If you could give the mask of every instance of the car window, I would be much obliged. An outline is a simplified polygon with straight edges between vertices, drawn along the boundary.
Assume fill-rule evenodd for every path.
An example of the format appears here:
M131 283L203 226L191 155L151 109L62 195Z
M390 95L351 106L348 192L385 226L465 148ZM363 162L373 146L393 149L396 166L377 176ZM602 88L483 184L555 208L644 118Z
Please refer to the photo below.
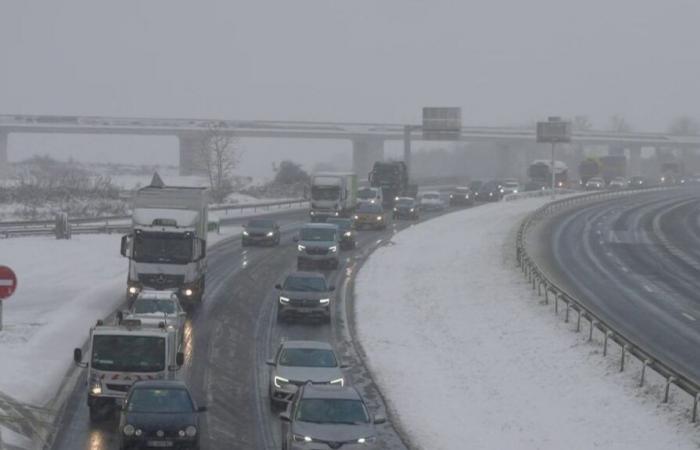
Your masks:
M128 403L127 411L137 413L180 413L193 411L193 404L188 392L184 389L175 388L163 389L139 388L133 390L129 398Z
M251 220L249 221L247 226L253 228L273 228L275 224L275 222L271 220L262 220L259 219L255 220Z
M345 399L326 399L302 398L299 403L296 413L296 420L304 422L336 424L364 424L369 423L369 418L363 403L359 400Z
M331 219L326 219L326 223L337 225L341 230L346 230L351 228L352 227L352 223L350 220L346 219Z
M440 195L439 194L431 193L427 193L422 196L423 199L435 200L440 199Z
M332 350L324 349L300 348L287 348L282 350L279 359L279 363L281 366L304 367L322 367L329 368L338 366L337 361Z
M371 189L361 189L359 190L358 191L358 198L363 199L373 199L377 197L377 193L375 190Z
M163 299L137 299L134 304L134 314L153 314L157 313L174 314L176 311L175 301Z
M382 213L383 211L382 207L378 205L374 204L364 203L357 207L357 212L360 213Z
M284 282L283 289L288 291L311 292L324 292L328 291L327 284L325 278L321 277L288 276Z
M412 199L399 199L399 200L397 203L398 206L413 206L414 204L414 200Z
M336 230L331 228L320 228L311 227L307 228L302 228L300 234L301 240L306 241L331 241L335 240Z

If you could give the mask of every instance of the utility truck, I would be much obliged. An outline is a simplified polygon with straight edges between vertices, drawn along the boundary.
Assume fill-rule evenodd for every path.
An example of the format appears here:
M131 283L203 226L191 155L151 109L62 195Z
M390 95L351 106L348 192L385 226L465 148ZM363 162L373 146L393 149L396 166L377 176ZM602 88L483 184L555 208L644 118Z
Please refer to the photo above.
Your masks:
M121 239L121 254L129 259L129 266L127 284L127 295L130 300L135 299L140 291L147 288L158 290L173 290L183 302L197 303L201 301L205 290L206 258L206 244L208 224L208 192L205 188L165 186L156 173L150 186L142 188L137 191L133 200L132 231Z
M417 197L418 185L409 185L409 177L407 165L402 161L378 161L374 163L372 171L368 174L368 179L372 187L380 188L382 192L383 206L390 208L394 206L395 201L400 197L404 196L413 197Z
M107 417L114 409L113 407L124 399L135 381L146 380L175 379L175 372L184 364L184 354L179 351L179 340L177 328L167 326L165 321L157 327L143 327L140 320L125 319L118 325L105 325L100 320L90 331L87 353L87 361L83 362L82 348L74 349L74 362L81 367L87 368L87 400L91 420L96 421Z
M357 204L357 176L353 173L317 173L312 175L311 180L311 208L310 212L311 220L317 222L321 222L330 217L350 217L354 210Z

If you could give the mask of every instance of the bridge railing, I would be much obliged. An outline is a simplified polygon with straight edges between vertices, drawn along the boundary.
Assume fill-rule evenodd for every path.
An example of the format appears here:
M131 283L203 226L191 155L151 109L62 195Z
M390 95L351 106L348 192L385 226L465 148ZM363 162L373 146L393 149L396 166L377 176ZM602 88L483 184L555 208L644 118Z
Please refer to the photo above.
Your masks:
M534 224L564 210L585 202L601 201L634 193L655 191L669 188L662 187L637 190L598 192L584 195L567 197L547 204L532 213L522 221L516 235L516 256L519 267L533 290L536 290L539 296L544 296L544 304L550 304L550 299L554 304L554 312L558 315L561 308L565 308L564 317L565 322L570 323L572 312L576 315L576 331L581 331L581 320L588 321L588 340L592 342L594 330L599 330L603 335L603 356L607 355L610 341L616 343L621 350L620 363L620 371L624 371L627 355L634 357L642 364L639 386L644 386L647 368L653 370L665 380L663 403L669 402L670 387L675 386L692 397L693 404L691 414L691 421L696 423L700 398L700 380L695 379L676 367L662 355L656 354L638 343L615 327L600 314L595 312L561 286L556 283L527 251L527 233Z

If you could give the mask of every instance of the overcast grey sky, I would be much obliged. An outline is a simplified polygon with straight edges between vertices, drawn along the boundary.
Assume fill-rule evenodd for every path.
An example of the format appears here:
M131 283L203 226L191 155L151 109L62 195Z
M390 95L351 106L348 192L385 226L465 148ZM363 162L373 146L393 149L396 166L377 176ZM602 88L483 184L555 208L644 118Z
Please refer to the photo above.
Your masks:
M700 118L700 51L700 0L481 0L475 1L349 0L344 2L327 0L235 1L123 0L107 2L94 0L2 0L0 7L0 113L37 113L271 119L417 122L423 105L462 106L465 124L498 125L526 123L550 115L588 114L599 129L606 126L609 115L622 114L638 130L664 130L673 116L686 113Z

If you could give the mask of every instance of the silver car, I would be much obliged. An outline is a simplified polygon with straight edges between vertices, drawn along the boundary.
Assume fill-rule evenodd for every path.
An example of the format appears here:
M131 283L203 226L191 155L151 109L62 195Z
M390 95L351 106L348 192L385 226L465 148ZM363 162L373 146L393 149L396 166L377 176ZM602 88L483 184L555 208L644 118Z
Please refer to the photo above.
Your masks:
M336 270L339 265L339 254L340 238L337 225L322 223L307 223L302 226L298 237L293 238L297 244L297 268L301 269L307 266L326 265Z
M370 450L379 450L375 425L383 423L387 420L379 415L371 417L364 401L355 388L347 386L327 385L317 385L308 383L301 387L286 411L281 413L283 446L283 450L308 450L335 449L350 450L355 449Z
M286 341L281 343L273 359L268 360L267 364L271 366L270 376L269 395L271 406L286 405L290 402L300 386L308 382L320 384L333 384L342 386L346 383L341 369L346 367L340 361L330 344L316 341Z

